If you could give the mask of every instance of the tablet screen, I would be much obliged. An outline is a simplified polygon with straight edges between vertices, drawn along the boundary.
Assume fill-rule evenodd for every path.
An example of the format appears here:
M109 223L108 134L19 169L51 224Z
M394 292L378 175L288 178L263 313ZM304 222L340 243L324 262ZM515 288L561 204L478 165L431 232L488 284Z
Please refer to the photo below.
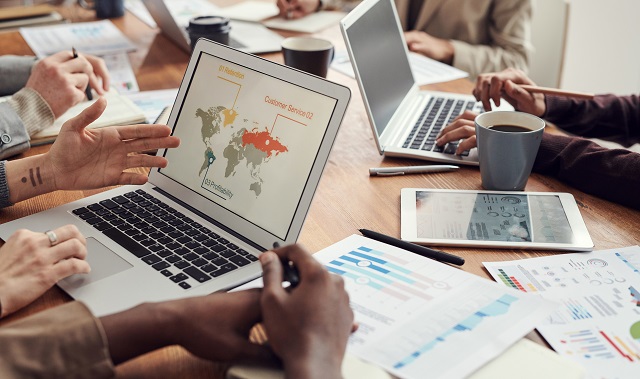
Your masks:
M547 195L502 193L481 193L415 191L417 239L442 239L476 241L526 242L543 243L574 243L574 235L560 198L556 195Z

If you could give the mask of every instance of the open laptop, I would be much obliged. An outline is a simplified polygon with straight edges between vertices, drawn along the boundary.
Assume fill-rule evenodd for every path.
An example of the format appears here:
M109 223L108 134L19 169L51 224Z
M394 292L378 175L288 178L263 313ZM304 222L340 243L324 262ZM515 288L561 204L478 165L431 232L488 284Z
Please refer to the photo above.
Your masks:
M415 81L409 64L407 47L401 26L393 0L365 0L340 21L342 32L378 148L381 154L460 164L477 165L478 161L476 148L466 152L461 156L454 155L458 143L451 143L441 148L435 145L435 139L440 130L465 110L482 111L482 106L472 96L433 92L421 91Z
M206 1L200 0L196 12L192 13L192 7L185 8L184 12L178 11L178 15L174 16L167 5L164 0L142 0L153 19L164 34L186 52L190 53L191 49L189 36L186 30L190 18L202 15L215 15L218 8ZM258 23L238 21L233 20L229 22L231 29L229 39L229 45L239 50L254 54L261 53L280 51L283 37Z
M167 123L181 140L180 148L158 151L170 161L167 168L151 170L148 183L142 186L123 186L55 208L0 225L0 237L5 240L19 228L43 231L74 223L88 240L88 259L93 271L86 275L74 275L57 283L73 297L84 302L98 315L116 312L146 301L158 301L205 294L232 288L259 276L261 271L257 256L277 243L281 245L294 243L298 237L350 97L349 89L321 78L201 38L194 50Z

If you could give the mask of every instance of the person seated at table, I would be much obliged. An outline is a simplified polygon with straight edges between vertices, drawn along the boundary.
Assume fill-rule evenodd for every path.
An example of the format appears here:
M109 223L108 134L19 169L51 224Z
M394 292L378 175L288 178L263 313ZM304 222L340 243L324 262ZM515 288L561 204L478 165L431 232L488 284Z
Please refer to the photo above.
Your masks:
M530 0L394 0L405 35L409 50L418 53L468 72L472 78L484 72L495 71L511 67L527 70L532 49L530 34L532 14L532 4ZM358 0L276 0L282 17L298 18L322 9L351 9ZM379 53L385 53L383 47Z
M114 366L145 353L171 345L180 345L196 356L214 361L231 362L264 362L272 359L273 353L282 360L286 378L341 378L341 363L345 353L347 340L353 328L353 315L343 281L339 276L331 274L309 254L298 246L293 245L261 254L260 259L263 269L264 288L228 293L218 293L206 296L156 303L146 303L125 311L96 319L81 302L72 302L9 324L0 328L0 344L3 348L3 355L0 361L0 378L38 377L43 378L76 377L105 378L114 376ZM301 282L294 290L285 290L282 286L283 269L280 263L281 258L293 262L299 270ZM249 332L254 325L261 320L269 340L269 347L249 342Z
M640 95L619 96L608 94L596 95L593 100L575 99L565 97L530 93L521 88L520 84L536 85L522 70L508 69L501 72L479 75L473 93L487 110L491 109L491 98L498 107L502 96L517 110L539 116L575 136L566 136L544 133L532 171L556 177L577 189L632 208L640 209L640 154L624 149L607 149L584 137L606 139L627 147L640 142ZM443 145L450 141L464 139L458 146L457 154L476 146L474 121L476 114L466 112L441 131L437 144Z
M8 101L0 103L0 159L18 154L29 149L29 138L53 124L54 120L85 98L85 90L89 84L100 96L109 89L110 82L108 71L103 60L95 56L79 54L75 60L72 51L63 51L38 61L35 57L6 55L0 57L0 96L12 95Z

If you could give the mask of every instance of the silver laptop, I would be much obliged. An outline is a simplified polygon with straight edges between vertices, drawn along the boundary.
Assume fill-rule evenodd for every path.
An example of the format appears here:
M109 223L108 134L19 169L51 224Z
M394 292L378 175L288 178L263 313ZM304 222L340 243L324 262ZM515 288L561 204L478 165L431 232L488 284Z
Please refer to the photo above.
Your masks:
M75 298L83 301L98 315L113 313L146 301L159 301L209 293L232 288L259 276L262 271L256 257L277 242L281 245L294 243L298 237L350 97L349 89L315 76L206 40L199 40L192 55L167 124L181 140L180 148L158 151L170 161L167 168L151 170L148 183L143 186L123 186L49 210L0 225L0 237L5 240L16 230L22 228L43 231L74 223L88 240L88 259L93 271L86 275L75 275L58 282L59 286Z
M179 15L179 19L174 17L164 0L142 0L150 14L158 26L166 36L184 50L189 53L191 52L190 39L186 30L189 18L201 15L215 15L217 8L213 5L209 8L206 1L202 1L197 14ZM257 23L238 21L232 20L230 23L231 29L230 34L229 45L239 50L254 54L261 53L272 52L281 50L281 43L284 38L278 34Z
M450 143L443 147L436 146L435 139L441 129L466 110L481 112L482 106L471 96L421 91L415 81L410 67L405 39L393 0L365 0L341 20L341 29L379 151L386 156L397 156L460 164L477 165L478 161L476 148L466 152L461 156L456 156L457 143Z

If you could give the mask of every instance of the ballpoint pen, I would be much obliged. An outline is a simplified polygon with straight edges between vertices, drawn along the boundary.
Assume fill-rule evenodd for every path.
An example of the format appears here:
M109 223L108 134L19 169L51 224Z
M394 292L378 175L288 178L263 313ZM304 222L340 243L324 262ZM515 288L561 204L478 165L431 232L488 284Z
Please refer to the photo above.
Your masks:
M299 283L300 279L298 271L291 261L285 260L287 261L282 261L283 269L283 280L290 283L290 288L295 288ZM275 249L279 248L280 246L278 242L274 242L273 247Z
M93 98L90 85L88 83L85 89L85 93L88 100L93 100ZM76 50L73 46L72 49L73 59L78 58L78 55Z
M373 231L365 229L359 229L360 232L366 237L391 245L414 253L428 258L457 265L463 265L465 261L464 258L438 250L433 249L405 241L392 237Z
M395 175L418 174L423 173L446 172L456 170L460 167L453 165L427 165L425 166L416 166L396 167L392 167L370 168L369 171L370 176L391 176Z

